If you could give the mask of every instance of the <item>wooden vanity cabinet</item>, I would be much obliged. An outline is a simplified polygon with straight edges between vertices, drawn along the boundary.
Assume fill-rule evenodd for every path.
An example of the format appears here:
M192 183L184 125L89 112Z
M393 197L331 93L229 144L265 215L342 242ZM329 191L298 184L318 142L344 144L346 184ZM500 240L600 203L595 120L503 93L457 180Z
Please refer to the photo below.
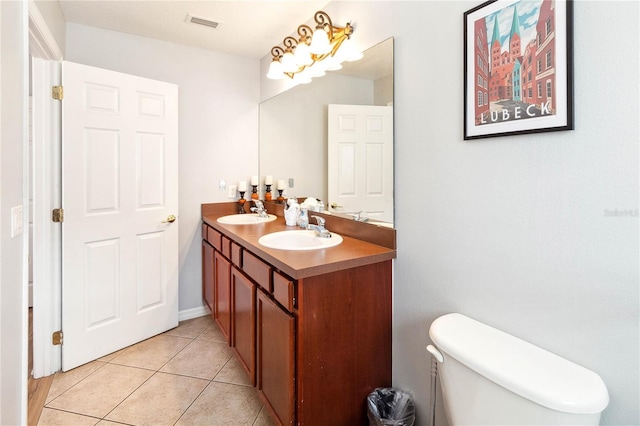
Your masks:
M211 312L212 317L216 318L215 293L215 260L214 256L215 250L220 250L222 234L203 223L201 233L202 231L202 294L203 300Z
M256 331L255 324L256 302L256 285L244 274L239 269L242 264L242 248L214 229L204 224L203 231L202 251L203 299L211 311L229 345L235 349L244 368L253 385L255 385L255 353Z
M232 310L232 345L237 353L241 363L251 382L255 386L256 380L256 285L245 275L234 266L231 268L231 288Z
M226 339L228 344L232 345L231 336L231 323L232 319L231 314L231 264L229 260L225 258L221 252L215 250L214 255L214 269L215 273L214 288L215 294L214 298L215 302L215 318L222 332Z
M211 312L211 316L215 318L214 295L214 249L206 240L202 240L202 294L203 300Z
M257 296L257 388L271 411L283 425L293 425L295 417L295 320L293 316L275 303L267 293L260 289Z
M283 425L323 426L328 425L368 425L366 398L375 387L391 387L392 260L385 260L330 272L320 270L317 274L294 279L252 251L252 246L242 246L236 241L208 226L207 241L203 242L203 291L208 292L204 276L214 271L213 304L216 320L229 343L233 347L249 377L277 422ZM205 266L213 250L213 269Z
M248 375L261 394L266 405L283 425L293 425L295 418L295 320L291 312L293 308L293 281L273 270L273 267L249 251L243 249L241 271L232 266L233 330L234 346ZM275 284L278 288L278 295L281 300L275 299Z
M392 288L391 260L382 262L314 276L297 280L296 319L297 323L296 346L296 420L298 425L367 425L366 398L376 387L391 387Z

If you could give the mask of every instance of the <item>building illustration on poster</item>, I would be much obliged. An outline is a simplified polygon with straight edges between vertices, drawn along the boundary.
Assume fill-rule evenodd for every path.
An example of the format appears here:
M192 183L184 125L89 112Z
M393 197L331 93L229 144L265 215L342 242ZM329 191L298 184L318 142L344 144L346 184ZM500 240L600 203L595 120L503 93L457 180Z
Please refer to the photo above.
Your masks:
M474 21L474 43L475 125L480 126L488 124L530 119L536 117L556 115L556 16L555 0L521 0Z

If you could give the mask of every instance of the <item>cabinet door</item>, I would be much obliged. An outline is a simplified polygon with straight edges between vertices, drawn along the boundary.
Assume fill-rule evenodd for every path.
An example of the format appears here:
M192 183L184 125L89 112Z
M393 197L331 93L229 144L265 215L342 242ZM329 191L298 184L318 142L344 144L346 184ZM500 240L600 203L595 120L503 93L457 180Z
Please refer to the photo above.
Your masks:
M232 344L252 384L255 385L256 321L256 286L252 281L236 268L232 267L231 273L232 297Z
M280 307L266 295L262 291L258 291L257 298L258 355L257 364L257 386L259 391L265 398L272 411L283 425L292 425L294 421L295 397L294 389L295 357L294 353L295 347L294 335L295 331L295 322L294 317Z
M209 243L204 240L202 242L202 294L203 300L211 311L212 316L215 318L214 296L214 249Z
M215 276L214 289L215 293L214 298L215 303L216 319L226 339L228 344L231 344L231 305L230 270L231 268L230 263L220 252L215 251L214 257L215 263L214 268Z

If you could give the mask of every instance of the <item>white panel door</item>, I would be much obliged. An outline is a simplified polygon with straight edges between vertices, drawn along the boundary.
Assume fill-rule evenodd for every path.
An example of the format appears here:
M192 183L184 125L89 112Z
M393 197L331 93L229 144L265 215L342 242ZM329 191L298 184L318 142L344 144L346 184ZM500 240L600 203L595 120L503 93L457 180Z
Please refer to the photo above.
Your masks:
M328 105L328 201L331 211L348 214L362 211L362 215L369 218L393 223L393 107L381 106L341 105Z
M62 230L62 327L64 335L62 350L62 367L65 371L175 327L178 322L178 223L167 221L170 215L177 215L178 203L178 90L176 85L63 61L62 75L64 91L62 105L62 203L65 215Z

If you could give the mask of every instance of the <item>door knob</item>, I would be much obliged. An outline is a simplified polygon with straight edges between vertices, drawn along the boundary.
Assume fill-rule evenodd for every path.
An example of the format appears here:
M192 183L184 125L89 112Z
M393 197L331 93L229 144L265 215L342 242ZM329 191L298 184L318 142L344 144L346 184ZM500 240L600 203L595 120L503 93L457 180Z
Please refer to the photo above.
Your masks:
M166 219L167 220L164 220L160 223L173 223L176 219L177 218L173 215L169 215Z
M338 205L338 204L334 202L335 203L333 203L329 206L334 209L342 208L344 206Z

